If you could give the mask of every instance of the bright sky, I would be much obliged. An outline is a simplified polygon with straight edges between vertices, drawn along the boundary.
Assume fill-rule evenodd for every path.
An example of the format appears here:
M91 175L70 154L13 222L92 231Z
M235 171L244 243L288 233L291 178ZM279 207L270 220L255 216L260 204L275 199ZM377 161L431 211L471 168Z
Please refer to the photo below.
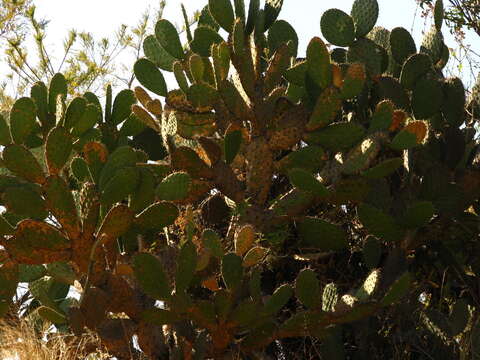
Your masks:
M50 21L48 34L59 34L59 39L49 39L56 42L63 38L66 30L71 28L88 31L100 37L108 36L123 23L129 25L134 25L146 8L156 8L158 1L151 0L136 0L133 7L131 1L119 0L90 0L76 1L54 0L43 0L36 2L38 16L52 20ZM321 35L319 23L322 13L331 7L335 7L350 13L353 0L320 1L308 0L285 0L280 18L289 21L297 31L299 38L304 40L300 45L303 50L311 37ZM390 29L401 25L411 31L416 7L414 0L395 1L391 0L379 0L380 8L380 14L377 24ZM180 1L167 0L167 5L163 16L173 22L182 23ZM183 2L189 12L200 9L206 4L208 0L184 0ZM418 35L423 28L423 21L418 15L415 29Z
M96 39L112 36L120 24L133 25L137 23L146 8L157 8L159 0L136 0L135 2L122 0L84 0L80 1L50 0L35 1L38 17L51 20L48 29L47 48L60 47L69 29L74 28L79 31L87 31L92 33ZM334 1L316 0L284 0L283 8L279 18L289 21L297 31L300 40L299 57L304 52L309 40L315 36L322 36L320 30L320 19L323 12L329 8L334 7L341 9L349 14L353 0L338 0ZM423 30L428 28L420 15L420 11L414 0L396 1L392 0L379 0L380 14L377 24L391 30L395 27L401 26L412 32L417 44L417 49L420 45ZM164 17L175 23L182 23L180 7L180 1L167 0ZM184 0L183 2L190 14L204 6L208 0ZM447 46L455 47L455 43L448 31L445 27L443 32L446 39ZM480 40L475 36L472 41L476 41L474 48L480 49ZM465 85L469 86L468 79L464 78Z

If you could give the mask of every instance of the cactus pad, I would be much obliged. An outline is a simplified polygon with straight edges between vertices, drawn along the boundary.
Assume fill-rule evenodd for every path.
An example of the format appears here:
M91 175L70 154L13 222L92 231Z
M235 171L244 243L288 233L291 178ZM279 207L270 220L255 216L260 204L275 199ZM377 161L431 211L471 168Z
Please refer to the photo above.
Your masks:
M327 41L334 45L344 47L349 46L353 43L355 36L354 20L347 14L341 10L337 9L328 9L322 16L320 26L323 35Z
M366 35L371 31L375 24L378 18L379 8L377 0L355 0L352 7L351 14L355 27L355 34L358 39Z

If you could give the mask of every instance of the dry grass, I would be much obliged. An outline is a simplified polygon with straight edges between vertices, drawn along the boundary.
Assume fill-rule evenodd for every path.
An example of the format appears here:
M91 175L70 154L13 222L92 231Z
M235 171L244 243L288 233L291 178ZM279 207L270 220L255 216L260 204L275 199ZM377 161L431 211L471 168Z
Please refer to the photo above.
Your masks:
M77 337L63 334L53 333L47 328L37 330L29 320L22 319L13 324L11 323L0 323L0 360L74 360L78 359L93 360L108 359L109 357L100 351L101 347L99 340L92 334L87 334Z

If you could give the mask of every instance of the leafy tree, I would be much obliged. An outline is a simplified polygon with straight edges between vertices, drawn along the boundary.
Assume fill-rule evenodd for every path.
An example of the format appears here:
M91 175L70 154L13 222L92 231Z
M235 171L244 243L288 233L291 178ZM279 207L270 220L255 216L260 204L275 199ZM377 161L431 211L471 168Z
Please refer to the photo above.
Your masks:
M143 42L145 57L137 60L132 69L141 86L120 91L114 96L108 86L104 103L91 92L71 96L65 76L57 72L48 85L34 83L29 96L17 99L6 120L0 117L0 144L4 146L1 166L9 173L0 177L0 203L7 209L0 217L0 315L12 315L11 300L19 282L28 284L33 299L24 312L34 325L53 324L59 332L79 336L87 330L95 332L110 354L118 358L183 359L257 359L280 358L439 359L478 358L480 344L479 291L480 254L478 218L480 192L479 143L474 137L475 112L467 112L465 90L460 78L445 78L442 72L449 57L441 34L442 12L436 11L434 24L418 47L406 29L374 27L379 13L377 0L355 0L350 15L334 8L326 11L319 22L323 36L310 39L305 59L297 58L298 36L290 23L278 19L282 1L251 1L246 9L242 0L210 0L200 15L194 31L187 20L185 44L172 23L161 18ZM169 89L162 72L172 72L179 88ZM68 297L71 285L81 292L80 300ZM480 95L475 93L468 107L480 107ZM218 32L222 29L229 34L226 40Z
M444 14L445 18L450 26L457 32L459 32L465 29L473 30L480 37L480 3L476 0L468 0L464 1L454 0L448 0L447 2L448 6ZM422 5L428 5L433 8L434 1L430 0L419 0L418 2Z
M40 19L36 16L36 7L29 2L8 2L10 11L3 16L7 23L7 17L11 17L4 31L3 36L7 44L6 51L6 61L12 72L9 76L9 80L3 83L0 95L4 109L12 105L13 100L23 95L29 84L39 81L48 83L54 74L58 72L63 72L69 84L69 89L74 92L81 93L89 91L95 92L104 91L107 84L117 85L122 84L130 86L133 81L133 74L130 68L124 65L119 59L121 54L132 53L134 62L139 56L141 51L141 46L151 23L155 23L162 15L166 2L161 0L158 9L152 12L145 12L136 26L130 28L125 25L121 25L112 38L95 39L91 33L70 30L63 43L63 54L56 58L52 53L52 49L46 47L45 43L48 33L48 20ZM36 45L36 51L27 51L27 44L30 37ZM19 26L20 19L23 19L22 26Z

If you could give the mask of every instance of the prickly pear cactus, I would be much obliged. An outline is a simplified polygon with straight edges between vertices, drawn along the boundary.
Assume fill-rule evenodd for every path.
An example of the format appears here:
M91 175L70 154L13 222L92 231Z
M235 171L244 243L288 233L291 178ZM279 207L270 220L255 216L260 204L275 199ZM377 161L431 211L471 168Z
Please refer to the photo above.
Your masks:
M309 41L305 59L297 58L298 38L293 27L278 17L283 1L252 1L209 0L193 30L186 24L187 43L183 43L173 23L161 18L143 44L145 56L133 64L134 73L141 86L120 91L114 99L109 88L104 106L92 92L68 99L66 78L56 73L49 85L34 83L30 97L18 98L8 115L0 117L1 166L0 203L6 210L0 215L0 315L8 315L18 282L27 282L33 299L27 312L63 331L79 335L87 328L97 333L111 354L121 360L138 351L150 359L270 358L318 357L317 346L323 358L347 358L354 347L361 358L393 358L395 351L426 345L431 359L445 353L466 358L479 349L472 337L478 333L478 274L480 270L478 232L480 171L474 127L480 106L478 85L467 100L461 79L443 77L442 70L443 37L438 19L419 47L404 27L390 31L375 26L379 10L377 0L355 0L350 15L334 8L321 15L321 35ZM172 72L178 85L165 82L164 71ZM80 298L69 298L73 284ZM134 335L140 348L133 351ZM443 5L434 12L440 19ZM420 332L412 341L411 330Z

